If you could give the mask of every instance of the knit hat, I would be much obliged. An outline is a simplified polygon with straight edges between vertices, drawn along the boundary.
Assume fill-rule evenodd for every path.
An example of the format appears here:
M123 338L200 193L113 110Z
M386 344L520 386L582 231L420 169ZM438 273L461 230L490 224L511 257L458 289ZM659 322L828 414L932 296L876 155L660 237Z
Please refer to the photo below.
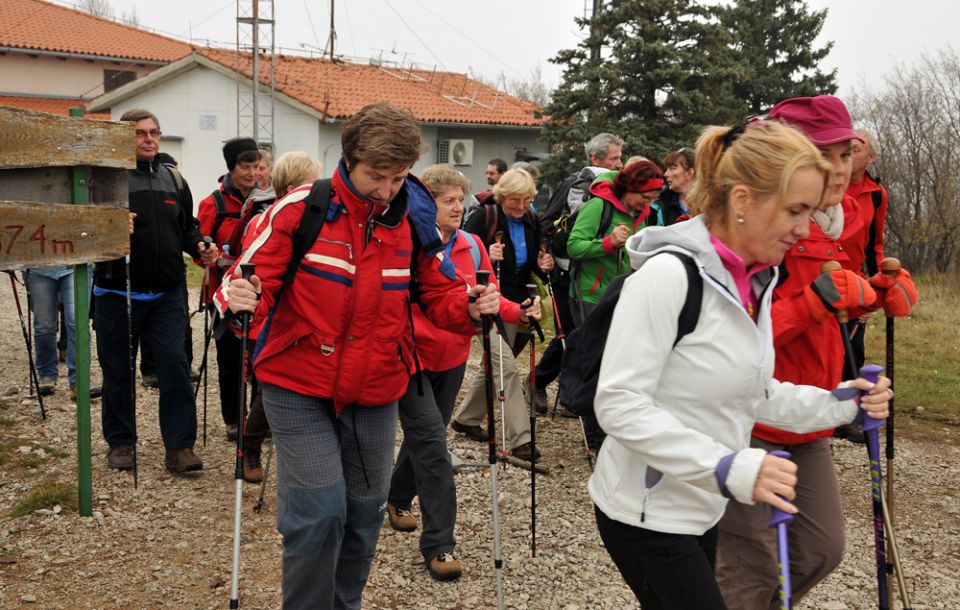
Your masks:
M248 151L259 152L258 146L255 140L251 138L238 138L229 139L223 146L223 155L227 165L228 170L232 171L236 165L238 157L243 153Z
M825 146L854 139L863 142L863 138L853 131L849 113L842 101L834 96L823 95L814 97L798 97L779 102L768 114L768 118L796 128L803 133L817 146Z

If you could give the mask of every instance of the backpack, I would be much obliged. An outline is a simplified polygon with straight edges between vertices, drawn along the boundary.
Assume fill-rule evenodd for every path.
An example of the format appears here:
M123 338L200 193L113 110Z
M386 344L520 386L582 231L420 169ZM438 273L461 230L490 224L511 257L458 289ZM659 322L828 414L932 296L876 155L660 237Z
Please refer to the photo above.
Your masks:
M592 416L594 411L594 402L602 358L614 311L624 283L629 274L618 275L612 282L596 306L586 317L583 324L567 335L563 355L559 386L559 402L572 412L581 417ZM700 314L703 290L703 282L694 259L687 255L673 251L665 251L681 260L687 275L688 285L687 295L678 317L678 330L673 347L686 335L695 330Z
M544 217L545 225L544 229L550 253L556 257L564 259L569 258L566 247L570 232L575 224L576 216L582 206L592 198L589 190L592 183L600 172L595 173L592 167L585 167L577 174L573 176L566 193L564 202L559 214L555 219L551 219L552 214L557 214L556 209L550 210L550 208L557 205L559 201L553 201ZM601 223L602 232L597 236L601 236L609 227L612 211L605 206ZM564 186L562 184L558 191Z
M567 248L569 237L575 225L581 207L572 213L565 213L555 222L552 237L549 238L551 254L556 257L568 259L570 258ZM599 226L594 238L603 238L611 226L614 207L609 201L602 199L603 204Z
M214 200L217 212L211 233L211 237L215 239L217 234L225 219L240 219L242 215L238 212L227 212L223 195L220 189L215 189L211 195ZM231 254L236 257L239 253L239 250L234 250L234 245L231 245Z

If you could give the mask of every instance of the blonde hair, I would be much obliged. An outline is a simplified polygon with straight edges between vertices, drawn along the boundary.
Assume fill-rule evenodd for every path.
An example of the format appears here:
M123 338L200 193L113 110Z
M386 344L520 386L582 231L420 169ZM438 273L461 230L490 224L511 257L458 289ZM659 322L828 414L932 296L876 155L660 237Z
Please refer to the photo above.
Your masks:
M291 189L306 183L314 181L322 172L322 165L320 161L310 156L306 151L292 151L283 154L277 160L273 168L272 179L274 189L278 198L287 194Z
M446 164L437 164L429 167L424 170L420 177L424 183L434 196L438 196L442 193L454 187L461 187L465 195L470 189L470 183L468 179L452 165Z
M632 156L623 164L624 168L637 162L644 161L648 161L648 158L641 155Z
M723 225L727 220L728 196L735 185L745 185L757 199L774 195L785 196L795 172L805 169L815 169L823 174L824 186L833 169L822 157L821 153L804 134L794 128L773 122L765 122L747 127L739 136L735 136L737 128L711 126L704 129L698 140L695 153L697 178L688 199L694 212L703 214L708 225L718 224Z
M519 169L510 169L501 177L497 184L493 186L493 194L497 203L501 203L503 198L510 195L523 195L532 197L536 192L536 187L533 179L526 171Z

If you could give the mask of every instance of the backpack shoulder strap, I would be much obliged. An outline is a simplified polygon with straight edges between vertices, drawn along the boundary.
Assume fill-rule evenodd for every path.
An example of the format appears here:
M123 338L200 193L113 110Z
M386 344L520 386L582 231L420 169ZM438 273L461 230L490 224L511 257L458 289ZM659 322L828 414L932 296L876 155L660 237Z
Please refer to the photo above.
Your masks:
M674 348L683 337L695 330L701 312L703 288L703 281L696 263L692 257L675 251L666 251L678 258L683 263L688 282L687 294L678 317L678 330L677 335L673 343Z
M603 238L610 227L612 223L612 218L614 210L613 205L608 201L601 198L603 205L601 213L601 217L596 238Z
M283 283L288 284L293 281L301 260L316 240L328 213L332 192L332 180L324 179L315 182L306 198L304 199L305 209L299 225L292 235L292 254L286 271L283 277Z
M184 182L183 178L178 169L170 166L166 166L171 173L173 177L177 190L178 200L182 200L182 194L184 187Z
M497 216L496 203L489 202L489 198L482 203L484 211L484 227L485 231L484 240L485 244L492 244L495 238L498 221Z
M479 239L471 234L462 232L461 233L467 241L470 247L470 251L475 271L479 270L480 264L481 262L480 247L476 240Z

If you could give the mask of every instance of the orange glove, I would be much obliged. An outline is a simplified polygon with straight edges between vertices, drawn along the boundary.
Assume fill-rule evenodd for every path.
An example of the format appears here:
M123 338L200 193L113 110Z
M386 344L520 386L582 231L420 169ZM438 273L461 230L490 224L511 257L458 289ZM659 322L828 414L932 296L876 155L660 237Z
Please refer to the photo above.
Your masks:
M822 320L840 311L858 308L869 308L877 302L877 294L871 286L865 279L850 271L841 269L820 274L809 286L805 287L803 291L811 310L817 318Z
M919 293L907 269L900 268L893 278L880 272L869 279L870 284L879 292L886 316L897 317L905 317L911 312L912 308L919 300Z

